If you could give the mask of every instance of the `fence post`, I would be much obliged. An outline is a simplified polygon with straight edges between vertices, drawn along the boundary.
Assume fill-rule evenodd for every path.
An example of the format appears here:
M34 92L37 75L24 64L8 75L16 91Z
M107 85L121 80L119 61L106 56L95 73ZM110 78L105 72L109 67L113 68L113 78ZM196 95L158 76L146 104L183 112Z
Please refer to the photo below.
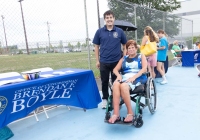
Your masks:
M27 52L28 56L29 54L29 50L27 38L25 25L23 11L21 2L24 0L20 0L18 1L20 4L21 12L23 25L24 30L25 40Z
M86 0L84 0L84 4L85 16L86 32L86 43L88 50L88 65L90 70L91 68L91 64L90 59L91 61L90 56L90 49L89 42L90 38L89 40L88 28L87 15L87 9L86 4Z
M137 28L137 23L136 16L137 18L136 12L136 8L137 8L135 4L134 6L134 14L135 18L134 16L135 21L135 25ZM135 37L137 43L137 30L135 30Z
M100 21L99 8L99 1L97 0L97 11L98 23L98 28L100 28Z
M182 16L181 19L181 43L183 41L182 34Z
M165 32L165 12L163 12L163 29Z
M8 48L6 35L5 27L4 22L4 18L6 18L2 15L1 14L3 25L4 33L6 45L7 52L8 54Z
M193 41L193 19L192 22L192 47L194 42Z

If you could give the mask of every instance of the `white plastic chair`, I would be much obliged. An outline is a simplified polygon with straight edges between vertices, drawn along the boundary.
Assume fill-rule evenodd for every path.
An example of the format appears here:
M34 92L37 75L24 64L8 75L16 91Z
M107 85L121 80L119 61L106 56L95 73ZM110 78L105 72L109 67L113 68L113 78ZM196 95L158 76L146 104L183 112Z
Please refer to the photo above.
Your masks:
M0 73L0 79L3 78L7 78L15 76L20 76L20 73L16 72L8 72L6 73Z
M174 63L173 61L172 66L179 65L180 67L182 63L181 60L182 57L176 57L175 54L176 52L173 50L171 50L172 55L173 53Z
M53 69L49 67L46 67L42 68L33 69L30 71L38 71L42 72L53 71ZM35 117L38 122L39 120L37 116L37 112L39 112L39 108L37 108L37 109L33 111ZM43 105L42 107L47 119L49 118L48 113L47 115L47 110L45 110L49 108L45 108Z

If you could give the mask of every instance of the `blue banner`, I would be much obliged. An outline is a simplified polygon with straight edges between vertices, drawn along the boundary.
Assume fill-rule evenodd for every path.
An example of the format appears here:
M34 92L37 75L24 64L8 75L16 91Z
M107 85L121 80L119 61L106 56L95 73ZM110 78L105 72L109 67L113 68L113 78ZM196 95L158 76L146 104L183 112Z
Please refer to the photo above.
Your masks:
M183 51L181 52L182 56L182 66L187 67L194 67L194 63L200 63L200 50L186 50L188 51Z
M81 108L88 109L97 108L99 103L102 101L100 97L98 88L92 71L90 70L71 69L70 68L71 72L46 78L41 78L24 82L6 85L0 87L0 128L7 125L11 122L26 116L34 110L39 107L45 105L50 105L59 104L79 107ZM64 72L70 69L62 69ZM49 75L53 72L48 72Z

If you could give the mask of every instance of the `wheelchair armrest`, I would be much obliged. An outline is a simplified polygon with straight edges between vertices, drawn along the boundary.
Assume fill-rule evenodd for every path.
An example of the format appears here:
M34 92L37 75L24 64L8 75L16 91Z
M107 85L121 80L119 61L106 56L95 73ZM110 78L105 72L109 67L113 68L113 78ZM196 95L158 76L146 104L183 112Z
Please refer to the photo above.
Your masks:
M145 72L141 75L146 75L148 78L150 76L150 72ZM114 73L111 74L116 75ZM122 73L120 72L119 72L120 74Z

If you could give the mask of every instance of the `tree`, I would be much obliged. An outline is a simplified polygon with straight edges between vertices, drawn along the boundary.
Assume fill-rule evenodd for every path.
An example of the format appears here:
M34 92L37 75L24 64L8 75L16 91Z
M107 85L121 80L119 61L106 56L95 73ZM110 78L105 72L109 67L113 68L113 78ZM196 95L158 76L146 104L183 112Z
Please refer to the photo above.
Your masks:
M200 42L200 35L198 36L194 36L193 39L193 43Z
M124 1L131 2L137 4L141 6L143 6L147 7L151 9L155 9L161 11L167 12L171 12L175 10L176 10L181 7L180 1L179 3L177 0L126 0Z
M77 42L77 45L76 45L78 49L80 49L81 43L79 42Z
M86 43L82 43L82 45L85 49L87 46L87 44Z
M68 45L69 49L70 47L72 51L74 49L74 47L69 41Z
M143 31L146 26L151 26L155 31L159 29L164 29L170 37L172 37L178 34L179 34L180 18L177 17L166 13L166 12L170 12L179 8L180 8L180 2L177 2L177 0L126 0L126 3L115 0L108 0L108 5L111 10L115 13L115 18L119 20L124 20L132 23L135 24L135 19L137 24L137 39L141 39L143 35ZM126 32L127 36L128 39L132 39L136 36L134 32ZM136 20L135 18L135 9L136 11ZM163 11L158 11L158 10L162 10Z

